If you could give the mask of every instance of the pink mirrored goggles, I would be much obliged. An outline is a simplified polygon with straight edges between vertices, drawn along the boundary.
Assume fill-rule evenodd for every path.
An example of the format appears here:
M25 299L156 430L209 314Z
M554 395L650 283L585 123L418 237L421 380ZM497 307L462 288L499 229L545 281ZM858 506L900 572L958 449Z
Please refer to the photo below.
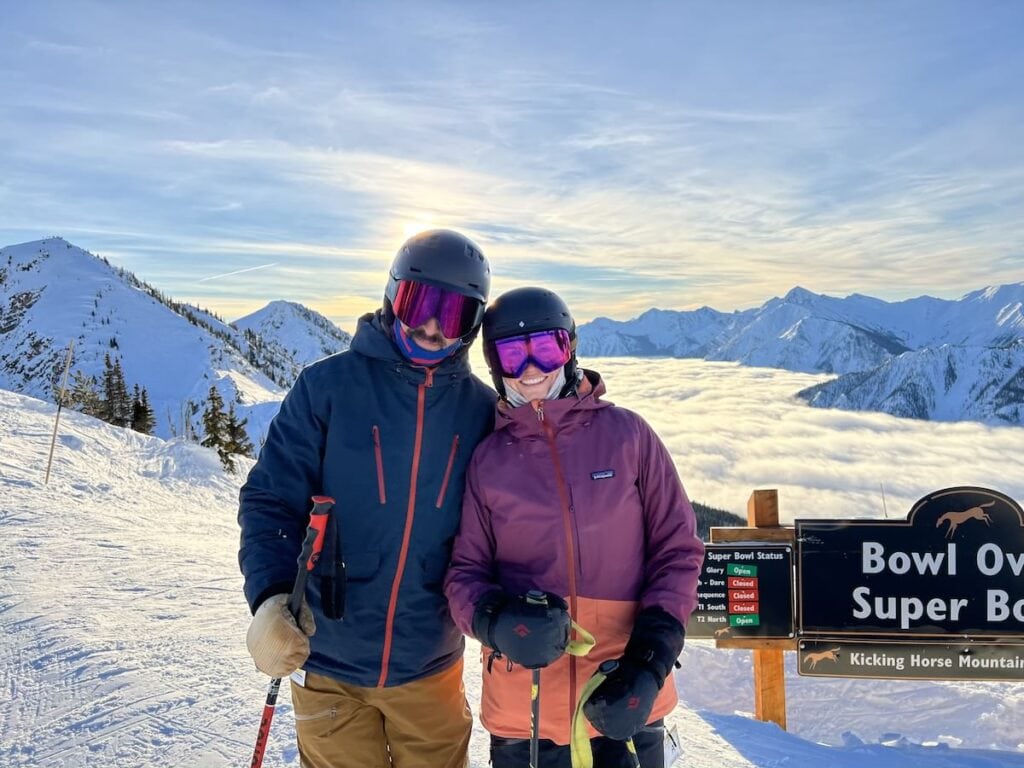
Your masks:
M552 372L568 363L572 356L571 342L569 332L563 329L553 329L496 340L493 345L502 376L513 379L519 379L531 362L544 373Z

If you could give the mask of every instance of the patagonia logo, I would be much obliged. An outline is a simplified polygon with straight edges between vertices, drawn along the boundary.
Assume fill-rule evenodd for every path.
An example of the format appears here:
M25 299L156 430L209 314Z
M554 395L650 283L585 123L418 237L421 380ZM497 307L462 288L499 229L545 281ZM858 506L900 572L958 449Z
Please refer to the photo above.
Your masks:
M596 480L609 479L615 477L615 471L611 469L593 472L592 471L591 476L592 480Z

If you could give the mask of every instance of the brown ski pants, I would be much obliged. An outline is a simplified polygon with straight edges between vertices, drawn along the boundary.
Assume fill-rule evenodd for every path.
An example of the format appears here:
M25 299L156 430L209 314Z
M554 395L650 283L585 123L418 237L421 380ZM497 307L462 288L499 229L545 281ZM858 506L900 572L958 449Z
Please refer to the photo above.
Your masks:
M435 675L403 685L383 688L351 686L322 675L307 673L304 687L291 683L301 768L466 768L472 718L466 699L462 678L463 664L461 658L455 665Z

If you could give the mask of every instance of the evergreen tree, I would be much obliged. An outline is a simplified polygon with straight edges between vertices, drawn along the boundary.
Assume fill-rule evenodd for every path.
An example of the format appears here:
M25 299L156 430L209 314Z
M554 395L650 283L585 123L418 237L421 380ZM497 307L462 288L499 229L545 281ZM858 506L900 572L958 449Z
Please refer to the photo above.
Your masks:
M130 426L132 414L132 402L127 390L119 357L112 362L109 353L104 356L103 391L103 397L101 418L115 426L124 427Z
M248 457L252 457L254 453L254 447L246 431L247 418L238 419L234 402L229 409L226 420L226 433L227 441L224 449L231 455L240 455Z
M95 376L87 375L78 369L72 376L69 389L66 397L68 406L87 415L97 418L104 418L104 403Z
M111 395L114 387L113 380L113 364L108 352L104 357L104 369L101 381L101 402L98 417L109 423L113 421Z
M132 401L126 385L120 358L116 358L113 365L113 390L112 394L113 404L111 408L112 418L111 423L120 427L130 427L132 420Z
M134 387L134 392L132 400L132 405L131 428L136 431L145 434L152 434L153 428L155 424L155 415L149 403L146 388L140 388L137 383Z
M131 418L130 427L137 432L137 425L141 416L141 397L139 385L137 383L133 385L133 391L131 403Z
M226 417L223 400L215 385L211 385L208 395L206 408L202 417L204 436L201 442L203 446L217 449L219 453L226 444Z
M245 429L248 419L239 419L233 402L225 413L223 400L215 386L211 386L202 418L205 435L200 444L215 449L225 470L234 473L235 467L234 455L242 455L250 457L254 454L254 448Z
M142 418L140 422L139 431L148 434L152 434L155 427L155 413L149 401L147 389L144 386L141 391L141 397L140 401Z

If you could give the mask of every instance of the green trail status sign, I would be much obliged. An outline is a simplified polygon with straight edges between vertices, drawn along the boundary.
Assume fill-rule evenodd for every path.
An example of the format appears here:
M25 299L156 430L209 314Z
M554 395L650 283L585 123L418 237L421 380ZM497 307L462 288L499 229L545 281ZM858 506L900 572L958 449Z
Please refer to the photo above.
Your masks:
M798 622L801 639L865 636L916 643L931 638L934 642L973 639L1021 642L1024 638L1024 509L1003 493L983 488L959 487L933 492L916 503L905 520L796 520L800 604Z
M752 545L708 544L698 584L697 607L687 625L687 637L720 639L731 638L787 639L794 637L793 590L793 548L787 545L756 544Z

